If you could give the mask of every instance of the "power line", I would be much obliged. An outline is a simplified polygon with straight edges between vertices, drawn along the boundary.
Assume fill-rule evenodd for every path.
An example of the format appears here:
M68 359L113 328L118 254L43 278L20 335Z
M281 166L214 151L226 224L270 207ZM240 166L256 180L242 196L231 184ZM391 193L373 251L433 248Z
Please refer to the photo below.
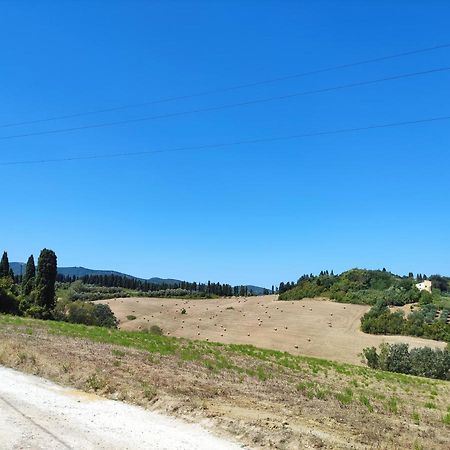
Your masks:
M443 72L450 70L450 67L445 67L387 77L371 80L340 85L324 88L288 94L241 102L183 111L152 116L93 124L84 125L75 127L63 128L5 136L1 136L0 140L7 140L28 137L55 134L100 128L110 127L118 125L130 124L159 119L170 118L200 113L217 111L239 107L248 106L265 103L278 100L284 100L301 96L310 95L358 87L390 81Z
M373 130L406 126L450 120L450 115L406 121L370 125L361 127L345 128L334 130L328 130L268 138L262 138L241 140L224 143L209 144L194 146L188 146L154 150L93 155L46 159L0 162L0 166L7 166L36 164L53 163L84 160L105 159L124 157L148 155L153 154L197 150L202 150L215 149L243 145L277 142L312 137L316 137L334 135Z
M314 75L331 71L344 69L367 64L380 62L388 60L442 49L450 47L450 43L446 43L430 47L403 52L355 62L342 64L280 77L279 77L226 87L214 89L196 93L163 98L145 102L123 105L95 110L50 117L26 121L1 124L0 128L4 128L24 125L28 125L72 118L118 111L128 109L142 107L157 104L189 99L204 96L221 93L268 84Z

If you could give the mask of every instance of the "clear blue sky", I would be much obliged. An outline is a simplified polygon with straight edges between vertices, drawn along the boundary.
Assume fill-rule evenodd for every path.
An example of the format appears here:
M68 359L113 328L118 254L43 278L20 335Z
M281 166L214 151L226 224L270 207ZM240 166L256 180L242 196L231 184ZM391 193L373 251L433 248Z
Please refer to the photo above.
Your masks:
M34 165L0 166L2 189L1 247L9 251L10 260L22 261L45 246L56 250L60 265L112 269L144 277L155 276L265 285L296 279L299 275L324 269L344 270L352 267L387 268L395 272L450 273L449 205L450 123L446 122L220 149ZM0 125L199 92L437 45L450 42L450 3L443 1L271 1L146 2L142 1L21 1L0 2ZM432 117L450 114L450 71L414 78L226 110L69 133L0 140L0 162L146 150L219 143L243 139L262 138ZM437 51L229 92L114 112L0 130L2 136L176 112L279 95L441 67L450 66L450 48Z

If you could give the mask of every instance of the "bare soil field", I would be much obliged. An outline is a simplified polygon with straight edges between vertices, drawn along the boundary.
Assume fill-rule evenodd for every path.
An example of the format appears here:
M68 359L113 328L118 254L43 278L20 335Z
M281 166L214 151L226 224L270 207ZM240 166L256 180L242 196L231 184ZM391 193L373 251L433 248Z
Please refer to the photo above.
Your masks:
M241 298L197 299L193 300L158 298L122 298L98 301L109 305L120 322L120 328L124 330L143 330L153 325L157 325L163 329L165 335L217 342L251 344L259 347L356 364L361 364L360 354L365 347L378 346L384 342L393 343L404 342L413 347L426 346L444 348L446 343L413 337L370 335L360 331L360 318L369 308L369 306L338 303L323 299L306 299L299 301L278 301L275 295ZM130 321L126 316L136 316ZM186 314L181 313L182 309L186 309Z

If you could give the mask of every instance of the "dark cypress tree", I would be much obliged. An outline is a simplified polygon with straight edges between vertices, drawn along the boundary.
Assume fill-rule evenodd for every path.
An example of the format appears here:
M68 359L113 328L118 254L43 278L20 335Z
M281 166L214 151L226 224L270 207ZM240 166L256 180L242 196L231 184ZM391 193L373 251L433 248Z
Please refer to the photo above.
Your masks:
M0 262L0 277L6 277L10 276L10 269L8 257L6 250L3 254L3 255Z
M35 262L32 254L28 259L26 266L26 269L25 274L22 281L23 291L24 295L29 295L34 287L34 283L36 274Z
M57 258L53 250L43 249L40 254L38 261L36 284L36 302L38 305L50 310L54 308L56 302L55 293L55 283L57 275Z

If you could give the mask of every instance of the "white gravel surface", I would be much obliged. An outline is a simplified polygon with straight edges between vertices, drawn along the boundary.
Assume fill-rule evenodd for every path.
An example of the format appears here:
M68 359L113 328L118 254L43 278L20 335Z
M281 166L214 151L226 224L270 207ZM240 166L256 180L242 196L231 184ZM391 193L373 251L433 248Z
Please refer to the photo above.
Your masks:
M43 449L47 450L60 449L124 449L181 450L190 449L201 450L229 450L242 448L241 446L216 437L199 425L188 424L176 419L117 401L107 400L100 397L60 386L38 377L24 374L11 369L0 367L0 449Z

